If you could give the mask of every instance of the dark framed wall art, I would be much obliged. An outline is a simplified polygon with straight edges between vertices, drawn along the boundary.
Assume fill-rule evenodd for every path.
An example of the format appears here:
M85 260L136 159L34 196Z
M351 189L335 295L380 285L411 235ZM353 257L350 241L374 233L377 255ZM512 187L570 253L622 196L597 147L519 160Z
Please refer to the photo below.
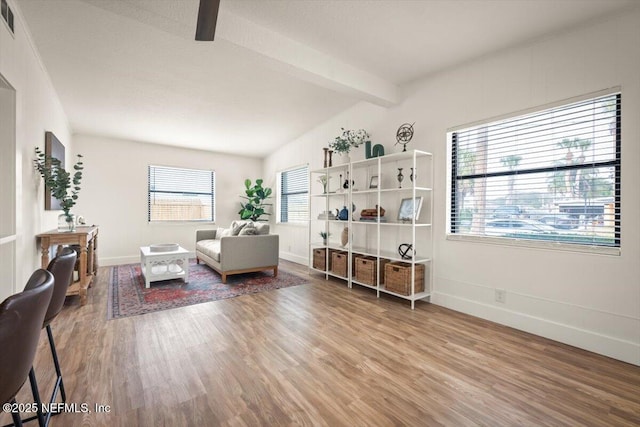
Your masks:
M45 155L48 156L54 157L61 162L60 166L64 168L65 164L65 147L51 131L45 131ZM49 188L45 187L45 210L61 210L62 207L59 201L52 196Z

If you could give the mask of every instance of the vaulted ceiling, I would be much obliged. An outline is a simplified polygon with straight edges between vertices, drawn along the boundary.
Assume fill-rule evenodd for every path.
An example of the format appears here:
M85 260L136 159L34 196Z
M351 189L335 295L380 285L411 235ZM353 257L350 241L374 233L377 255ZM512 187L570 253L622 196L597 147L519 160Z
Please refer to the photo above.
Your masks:
M445 0L402 1L398 0L221 0L215 42L194 42L198 0L16 0L75 132L246 155L263 156L363 99L387 107L401 102L398 88L403 84L496 51L518 45L616 13L637 2L633 0Z

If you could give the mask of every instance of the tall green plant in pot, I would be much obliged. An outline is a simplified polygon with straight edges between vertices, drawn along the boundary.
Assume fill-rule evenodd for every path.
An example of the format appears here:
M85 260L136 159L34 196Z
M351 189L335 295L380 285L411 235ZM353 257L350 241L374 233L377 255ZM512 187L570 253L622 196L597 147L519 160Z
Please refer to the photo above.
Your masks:
M239 212L241 220L261 221L260 217L263 215L269 215L271 214L265 211L265 207L271 205L271 204L264 202L272 195L272 189L267 187L262 187L263 179L257 179L253 187L251 179L246 179L244 183L245 185L245 195L241 197L247 201L241 204L241 208ZM266 221L266 219L262 219L262 221Z
M47 155L37 147L35 149L36 158L34 161L34 166L43 179L45 184L51 190L51 195L59 201L63 211L59 218L58 225L58 231L75 231L75 222L74 217L70 212L77 200L84 169L82 159L83 155L77 154L77 161L73 167L73 174L64 169L61 165L61 160Z

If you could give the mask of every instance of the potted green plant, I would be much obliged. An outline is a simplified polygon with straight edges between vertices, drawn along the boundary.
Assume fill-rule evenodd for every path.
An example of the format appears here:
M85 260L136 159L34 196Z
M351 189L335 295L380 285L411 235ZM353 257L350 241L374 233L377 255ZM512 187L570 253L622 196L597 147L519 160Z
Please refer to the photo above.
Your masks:
M342 134L334 138L334 140L329 143L329 148L340 155L345 162L349 162L349 153L352 147L356 148L365 143L370 141L370 136L364 129L354 130L346 130L341 127Z
M265 211L265 206L269 206L270 204L264 202L272 195L272 189L267 187L262 187L263 179L257 179L254 185L251 185L252 181L250 179L246 179L244 183L245 185L245 196L241 196L242 198L247 200L245 204L241 202L241 208L239 212L241 220L261 221L260 217L263 215L269 215L271 214ZM261 220L266 222L266 219Z
M75 231L75 220L70 211L75 205L77 200L84 168L82 160L83 155L77 154L77 161L73 167L73 174L64 169L61 165L61 160L51 156L47 155L37 147L35 149L36 158L34 161L35 168L40 174L50 191L52 196L59 201L63 212L59 217L58 224L58 231L64 231L68 232Z

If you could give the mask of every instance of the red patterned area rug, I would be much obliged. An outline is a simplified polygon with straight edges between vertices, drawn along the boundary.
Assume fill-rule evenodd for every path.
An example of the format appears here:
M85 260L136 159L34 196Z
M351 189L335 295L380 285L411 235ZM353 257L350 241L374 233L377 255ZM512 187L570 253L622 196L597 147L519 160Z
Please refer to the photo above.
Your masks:
M186 284L180 279L152 282L149 289L145 288L145 282L141 272L139 264L132 264L115 266L110 269L107 318L114 319L137 315L207 302L278 289L308 283L307 279L282 271L278 271L278 277L273 278L273 270L267 270L263 272L249 273L227 276L227 283L223 284L219 274L203 264L196 264L195 259L190 261L189 272L189 280Z

